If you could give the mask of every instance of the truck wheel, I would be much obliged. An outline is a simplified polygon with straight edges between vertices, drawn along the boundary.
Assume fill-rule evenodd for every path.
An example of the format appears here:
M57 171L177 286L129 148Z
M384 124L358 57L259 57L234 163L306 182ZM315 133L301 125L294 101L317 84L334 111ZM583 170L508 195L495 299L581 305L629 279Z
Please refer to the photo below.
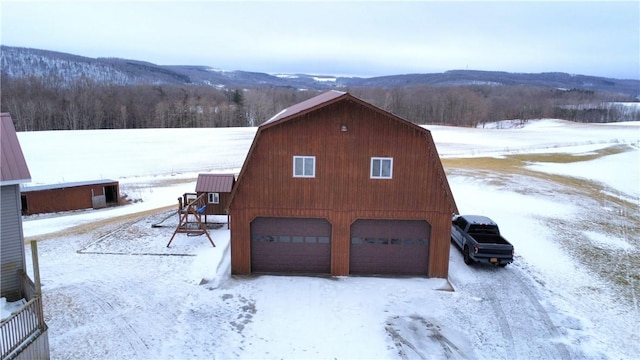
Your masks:
M499 264L500 267L505 267L509 264L505 263L503 264Z
M463 256L465 264L470 265L474 262L473 261L471 258L470 254L470 250L468 246L466 244L464 247Z

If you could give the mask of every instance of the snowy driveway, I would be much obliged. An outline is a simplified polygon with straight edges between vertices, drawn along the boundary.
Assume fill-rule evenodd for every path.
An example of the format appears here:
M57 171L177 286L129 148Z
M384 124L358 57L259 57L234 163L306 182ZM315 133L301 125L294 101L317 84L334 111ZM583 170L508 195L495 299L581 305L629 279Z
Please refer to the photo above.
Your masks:
M581 358L585 356L576 340L585 337L579 320L560 313L543 302L533 282L516 263L503 268L465 266L458 250L452 246L450 279L456 291L450 291L447 280L419 278L258 276L227 277L229 232L225 227L211 232L217 247L213 249L205 238L178 236L169 250L164 247L173 230L170 223L166 228L150 228L165 213L112 225L91 233L39 242L45 297L45 312L50 329L51 352L54 359L87 358L115 359L190 358L336 358L351 359L394 358L415 359L465 358ZM158 249L157 255L131 255L147 245Z

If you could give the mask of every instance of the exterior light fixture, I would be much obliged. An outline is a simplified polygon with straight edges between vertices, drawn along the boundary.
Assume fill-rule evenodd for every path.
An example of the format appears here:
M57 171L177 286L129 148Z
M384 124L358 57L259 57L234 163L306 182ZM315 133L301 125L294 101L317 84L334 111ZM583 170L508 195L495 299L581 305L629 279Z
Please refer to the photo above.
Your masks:
M341 130L342 132L346 132L348 130L347 126L343 124L342 126L341 124Z

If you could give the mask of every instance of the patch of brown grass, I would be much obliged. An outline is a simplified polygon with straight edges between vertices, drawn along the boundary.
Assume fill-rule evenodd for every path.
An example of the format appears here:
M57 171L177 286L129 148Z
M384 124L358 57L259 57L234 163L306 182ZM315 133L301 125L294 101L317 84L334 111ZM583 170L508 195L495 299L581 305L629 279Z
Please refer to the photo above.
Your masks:
M510 172L518 168L523 166L522 161L508 157L501 158L489 157L476 157L472 158L448 158L442 159L442 163L445 169L467 169L506 172Z
M536 162L555 163L572 163L591 160L632 150L628 145L616 145L585 154L552 153L544 154L521 154L498 157L461 158L443 159L443 164L448 174L453 174L481 179L487 184L526 195L541 195L550 197L567 196L578 208L574 219L567 221L563 219L547 218L543 220L553 231L555 240L573 258L600 278L610 283L625 300L633 302L637 297L636 293L640 293L640 269L637 265L640 261L640 207L637 199L629 199L613 196L606 185L589 179L553 174L532 170L526 167ZM613 247L609 247L593 242L585 235L585 230L602 234L614 239L623 239L631 246L631 250L624 250Z
M525 162L535 162L558 163L572 163L597 159L602 157L626 152L632 149L627 145L616 145L583 154L561 153L524 154L511 155L510 157Z
M451 158L442 160L444 168L450 173L463 172L471 170L481 175L492 174L492 182L496 184L509 182L509 177L513 175L522 175L553 182L567 189L566 192L585 195L598 199L606 189L604 185L598 182L582 178L553 174L527 169L526 166L536 162L569 163L592 160L606 156L617 154L632 150L629 145L615 145L585 154L553 153L508 155L504 157ZM632 208L637 206L632 202L617 198L608 198L608 200L624 208ZM500 181L500 176L505 177Z

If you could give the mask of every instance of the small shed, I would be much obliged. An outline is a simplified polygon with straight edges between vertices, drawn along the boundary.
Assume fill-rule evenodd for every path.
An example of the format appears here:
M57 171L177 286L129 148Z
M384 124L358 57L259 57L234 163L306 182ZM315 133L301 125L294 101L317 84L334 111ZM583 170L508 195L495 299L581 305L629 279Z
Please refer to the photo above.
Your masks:
M231 193L236 181L234 174L199 174L198 177L195 190L198 197L204 193L206 193L206 208L204 212L206 223L206 215L226 215Z
M34 186L23 188L21 198L23 215L87 209L93 208L98 209L119 204L119 182L114 180L107 179L103 180L98 180Z
M447 278L448 274L451 219L457 208L430 131L344 92L329 91L283 110L261 125L258 129L233 191L230 204L231 228L231 268L233 274L266 273L305 273L341 275L357 274L372 275L411 275Z

